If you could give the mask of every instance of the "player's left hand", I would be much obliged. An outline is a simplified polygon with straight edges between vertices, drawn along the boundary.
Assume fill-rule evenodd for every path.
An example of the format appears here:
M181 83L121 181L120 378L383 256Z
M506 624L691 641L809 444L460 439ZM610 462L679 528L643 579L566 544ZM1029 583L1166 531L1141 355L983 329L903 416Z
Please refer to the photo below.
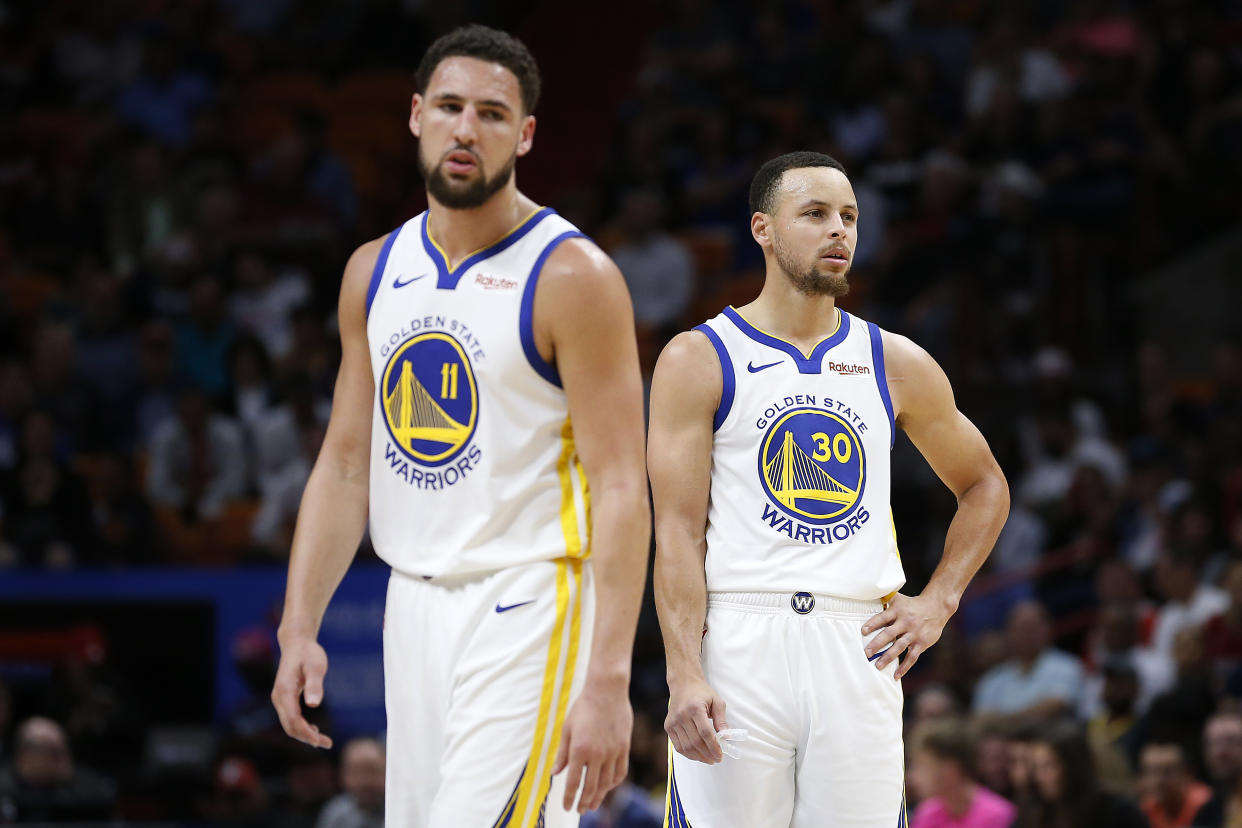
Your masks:
M563 727L562 737L552 772L553 776L568 768L563 805L566 812L572 809L575 796L581 786L577 810L581 814L599 807L607 793L621 782L626 775L633 723L633 714L625 684L615 688L596 687L588 683L571 707Z
M862 626L862 634L866 636L879 631L864 649L869 659L879 653L883 653L874 663L877 668L883 670L905 652L905 657L898 666L894 677L899 680L911 669L921 655L939 640L944 627L952 613L943 603L929 596L908 596L897 594L889 603L888 608L872 617Z

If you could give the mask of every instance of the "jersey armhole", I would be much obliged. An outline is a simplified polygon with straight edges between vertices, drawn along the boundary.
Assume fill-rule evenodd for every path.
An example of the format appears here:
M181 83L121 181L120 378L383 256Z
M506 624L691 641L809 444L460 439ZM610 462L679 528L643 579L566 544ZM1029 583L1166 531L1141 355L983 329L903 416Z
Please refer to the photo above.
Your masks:
M383 245L374 266L366 297L366 318L369 319L369 314L380 285L386 266L387 261L393 245L403 226L402 225L390 232Z
M533 330L533 308L536 286L543 267L551 253L563 242L572 238L588 238L578 230L570 230L558 235L548 242L535 261L523 291L519 316L519 335L523 351L532 369L540 376L558 388L563 388L558 371L542 357L536 346Z
M880 330L874 323L868 322L875 375L879 393L887 413L890 426L890 450L895 444L895 420L894 411L887 383L884 356L883 342Z
M706 335L716 352L721 367L722 379L722 385L721 398L713 420L713 432L718 431L725 421L731 409L735 394L735 377L732 361L723 342L719 336L711 327L704 323L697 326L693 329Z

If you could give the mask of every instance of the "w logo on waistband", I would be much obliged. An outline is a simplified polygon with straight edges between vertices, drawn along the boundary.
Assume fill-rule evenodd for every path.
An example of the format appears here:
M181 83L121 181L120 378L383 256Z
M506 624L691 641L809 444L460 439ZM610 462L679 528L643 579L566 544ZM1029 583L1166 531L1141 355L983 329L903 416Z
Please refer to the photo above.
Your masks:
M808 614L814 609L815 603L815 598L813 594L801 591L792 595L790 601L792 609L799 614Z

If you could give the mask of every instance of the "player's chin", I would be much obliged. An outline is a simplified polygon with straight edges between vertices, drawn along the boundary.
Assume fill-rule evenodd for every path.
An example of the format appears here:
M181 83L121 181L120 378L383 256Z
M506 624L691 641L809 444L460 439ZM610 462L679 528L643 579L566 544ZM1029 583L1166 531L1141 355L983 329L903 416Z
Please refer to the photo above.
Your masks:
M844 281L851 268L851 261L845 260L824 258L819 260L818 273L823 277L829 279L839 279Z

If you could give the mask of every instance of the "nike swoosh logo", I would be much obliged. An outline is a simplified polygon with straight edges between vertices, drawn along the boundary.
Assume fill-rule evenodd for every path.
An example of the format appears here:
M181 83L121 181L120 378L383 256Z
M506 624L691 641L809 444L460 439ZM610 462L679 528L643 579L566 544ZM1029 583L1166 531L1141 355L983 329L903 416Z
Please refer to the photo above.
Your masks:
M752 362L748 362L747 368L750 373L755 373L779 364L784 360L778 360L778 361L771 363L758 366L754 366Z
M533 603L534 603L534 599L530 600L505 606L503 606L499 603L496 604L495 611L497 613L503 613L513 609Z
M410 284L423 278L429 274L424 274L402 281L400 275L394 279L392 284L394 288L400 288Z

